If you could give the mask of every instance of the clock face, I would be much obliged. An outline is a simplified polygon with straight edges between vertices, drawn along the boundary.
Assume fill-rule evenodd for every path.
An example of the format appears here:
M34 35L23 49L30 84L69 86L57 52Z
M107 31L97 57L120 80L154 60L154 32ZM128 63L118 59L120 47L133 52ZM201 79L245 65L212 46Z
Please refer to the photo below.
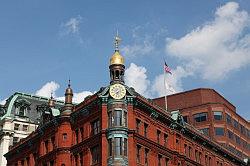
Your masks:
M111 85L110 88L110 95L115 99L122 99L126 94L126 90L124 86L120 84L113 84L115 85Z

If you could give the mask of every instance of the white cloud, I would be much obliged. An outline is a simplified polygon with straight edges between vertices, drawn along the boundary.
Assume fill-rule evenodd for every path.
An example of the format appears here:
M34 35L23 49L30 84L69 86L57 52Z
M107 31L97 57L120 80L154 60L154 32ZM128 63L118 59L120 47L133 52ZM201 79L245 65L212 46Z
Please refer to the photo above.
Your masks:
M121 52L123 52L126 57L133 57L139 55L145 55L151 53L154 49L154 45L148 40L150 39L146 39L144 40L140 43L135 43L131 45L126 45L121 48Z
M53 81L50 82L48 82L44 85L43 85L41 89L37 90L35 94L39 96L50 97L52 92L53 97L54 96L56 96L55 92L60 88L60 85L57 83Z
M153 97L164 96L166 93L167 95L182 91L182 83L180 78L183 78L192 75L192 73L187 71L181 67L179 66L174 70L172 70L172 75L168 74L165 75L166 77L165 85L164 82L164 74L161 74L157 76L153 79L152 84L147 75L147 70L144 66L139 66L135 65L137 64L131 63L128 69L126 69L125 76L125 81L126 85L133 87L136 91L146 97Z
M71 37L72 37L81 44L83 44L84 41L80 33L80 30L83 18L79 15L78 16L70 18L69 20L61 24L60 29L59 35L62 37L64 37L68 35Z
M130 44L124 45L122 45L121 50L125 57L134 57L138 56L151 55L153 52L154 54L156 53L155 46L160 39L160 37L166 33L166 28L164 27L163 29L162 27L158 29L153 25L148 23L144 26L137 26L133 28L132 29L131 36L132 40L131 40ZM146 32L148 33L143 33Z
M250 34L248 34L246 30L250 30L249 17L248 13L244 10L240 10L238 3L230 2L220 7L216 11L213 20L202 25L198 27L189 33L179 39L167 39L166 49L169 54L178 58L186 64L182 67L185 69L200 75L204 79L208 80L213 81L219 80L225 78L231 72L239 69L245 66L250 64Z
M42 88L35 92L37 93L34 94L41 96L48 97L48 99L51 95L51 93L54 95L52 96L58 100L62 100L63 102L65 98L66 97L62 96L57 97L56 91L60 88L60 85L57 83L53 81L49 82L46 83L46 84L42 86ZM73 95L73 102L78 103L82 102L86 96L87 97L88 95L92 95L93 93L89 91L81 91L83 92L75 93Z
M147 97L149 97L150 94L149 93L148 88L150 84L150 82L147 77L146 72L147 71L145 67L139 66L133 63L131 63L129 67L129 68L126 69L125 75L125 79L126 85L133 87L137 92Z
M0 104L3 105L6 103L7 98L5 98L5 99L0 101Z
M67 34L78 34L80 29L80 25L82 20L82 18L79 14L77 17L70 18L67 22L62 24L62 26L64 29L64 33Z
M192 75L192 73L187 71L180 66L179 66L174 70L172 70L172 75L168 74L165 74L165 81L164 78L164 74L161 74L157 76L156 77L154 80L151 89L152 87L152 93L154 93L154 96L161 96L173 94L184 90L182 88L182 83L181 79L186 77Z
M81 91L83 92L75 93L74 92L73 98L73 102L78 103L82 102L85 98L86 97L90 95L93 95L93 93L89 91Z

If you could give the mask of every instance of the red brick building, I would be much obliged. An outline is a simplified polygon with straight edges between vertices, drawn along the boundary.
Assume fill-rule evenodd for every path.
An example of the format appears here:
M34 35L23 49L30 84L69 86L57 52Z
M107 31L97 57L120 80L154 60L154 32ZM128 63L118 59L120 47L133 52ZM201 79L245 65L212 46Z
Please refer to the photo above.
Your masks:
M196 89L171 95L167 97L168 105L168 110L179 110L184 118L184 121L194 126L201 131L208 137L215 141L216 141L241 158L248 158L250 153L250 123L243 118L237 114L235 106L233 105L217 92L212 89L208 89L202 88L200 89ZM154 102L163 108L165 108L165 98L164 97L160 98L154 99Z
M15 146L5 155L9 166L15 165L20 166L69 166L98 165L123 166L128 165L133 166L137 165L154 166L161 166L165 165L174 166L216 165L223 166L247 165L243 160L214 141L206 137L193 127L185 123L177 110L170 113L154 104L152 100L148 100L136 92L133 88L129 87L124 84L124 75L125 69L123 57L119 54L118 45L119 38L116 36L116 47L115 52L110 60L110 85L103 87L93 95L88 97L81 103L77 105L72 105L72 99L73 93L70 86L66 89L65 98L65 105L61 110L60 115L55 116L51 113L54 105L51 99L49 106L41 108L42 112L42 121L38 129L25 139Z

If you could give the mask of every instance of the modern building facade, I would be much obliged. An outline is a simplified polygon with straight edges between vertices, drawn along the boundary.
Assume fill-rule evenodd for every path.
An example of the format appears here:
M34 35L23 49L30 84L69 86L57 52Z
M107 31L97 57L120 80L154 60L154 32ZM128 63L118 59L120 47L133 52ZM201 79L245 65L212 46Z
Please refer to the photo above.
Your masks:
M214 141L216 141L241 158L245 159L249 157L250 151L250 123L246 120L237 114L235 105L233 105L217 92L214 89L200 88L167 96L168 110L179 110L183 117L185 122L194 126L201 131L208 137ZM162 97L152 100L157 104L163 108L165 108L165 97Z
M5 104L0 106L0 165L5 166L7 163L7 161L3 155L8 152L10 148L20 141L22 139L28 136L31 132L35 131L40 121L39 119L40 115L39 110L39 106L44 105L48 105L49 100L48 98L16 92L11 96L7 100ZM55 101L57 109L65 103L60 101ZM60 113L59 111L56 113Z
M102 88L92 96L87 97L84 101L77 105L72 104L73 91L69 85L65 93L65 104L60 111L60 115L54 115L50 112L54 109L53 104L48 107L44 107L41 119L43 119L38 128L25 139L12 148L5 156L7 158L9 166L15 165L20 166L32 166L36 165L41 166L77 166L90 165L95 166L100 165L119 166L134 165L157 166L161 166L165 165L174 166L194 166L198 165L223 166L247 165L241 158L230 152L219 144L205 136L191 125L185 123L179 111L168 112L142 96L135 91L132 87L128 87L124 82L124 74L125 70L124 59L121 55L118 48L119 39L118 35L115 39L116 46L115 51L110 60L109 70L110 72L110 84Z

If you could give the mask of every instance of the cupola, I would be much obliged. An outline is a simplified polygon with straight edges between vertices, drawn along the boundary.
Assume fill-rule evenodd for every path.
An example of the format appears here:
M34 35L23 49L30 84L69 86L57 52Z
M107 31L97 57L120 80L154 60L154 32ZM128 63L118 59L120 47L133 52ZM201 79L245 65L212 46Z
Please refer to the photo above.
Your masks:
M124 62L124 58L120 53L119 49L119 45L121 41L121 39L118 35L118 32L117 35L115 37L115 51L113 55L111 56L110 61L109 70L110 68L110 84L119 83L124 83L124 73L125 69Z

